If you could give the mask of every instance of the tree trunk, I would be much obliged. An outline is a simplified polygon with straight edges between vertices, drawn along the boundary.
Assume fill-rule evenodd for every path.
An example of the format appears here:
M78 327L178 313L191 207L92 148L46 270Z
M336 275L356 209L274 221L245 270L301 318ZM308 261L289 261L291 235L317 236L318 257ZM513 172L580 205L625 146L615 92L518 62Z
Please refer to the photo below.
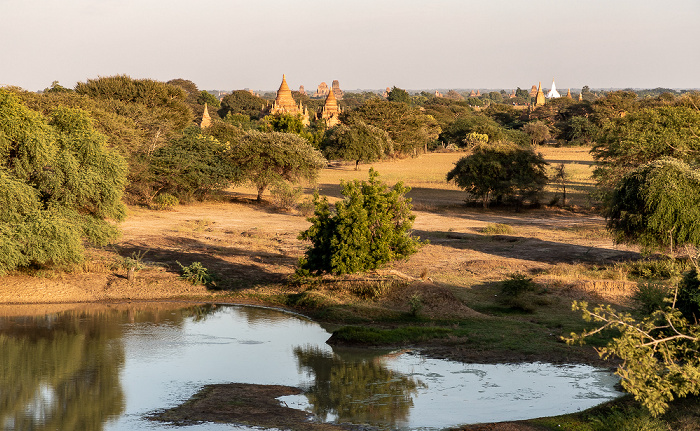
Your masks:
M262 196L264 192L265 188L264 186L262 187L258 187L257 202L261 202L262 200Z
M133 282L135 278L135 268L131 267L127 269L127 279L129 282Z

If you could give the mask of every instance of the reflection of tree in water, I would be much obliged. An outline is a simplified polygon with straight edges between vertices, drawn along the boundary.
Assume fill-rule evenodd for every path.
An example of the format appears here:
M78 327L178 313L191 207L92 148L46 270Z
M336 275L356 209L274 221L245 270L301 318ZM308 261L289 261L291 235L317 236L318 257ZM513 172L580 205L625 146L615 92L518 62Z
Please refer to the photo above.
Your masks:
M120 341L119 319L114 319L114 313L87 316L76 312L41 317L16 319L0 323L0 424L6 429L31 430L101 430L105 419L121 414L124 404L124 397L119 380L119 371L124 362L124 349Z
M412 397L421 383L411 378L390 370L384 366L377 360L347 363L334 354L326 353L315 347L296 347L294 351L300 366L314 373L316 381L306 394L312 407L312 412L322 420L327 420L329 415L336 415L339 422L367 423L377 425L394 425L407 420L409 411L413 404Z

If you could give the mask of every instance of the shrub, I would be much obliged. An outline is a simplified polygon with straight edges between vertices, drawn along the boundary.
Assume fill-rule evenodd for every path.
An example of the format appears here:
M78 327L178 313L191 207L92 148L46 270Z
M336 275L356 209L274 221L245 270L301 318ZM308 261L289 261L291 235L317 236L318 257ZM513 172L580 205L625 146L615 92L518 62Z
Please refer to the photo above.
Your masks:
M497 223L489 223L483 230L483 232L489 235L495 235L502 234L500 235L511 234L514 232L513 227L507 224Z
M657 310L660 310L667 306L665 299L668 298L670 293L668 287L657 283L648 282L646 283L641 283L637 285L633 294L633 299L637 305L637 308L644 313L649 314Z
M216 285L214 275L209 272L200 262L194 262L186 267L179 262L177 262L181 269L181 278L189 282L194 285L203 285L209 287L215 287Z
M154 197L151 207L157 210L170 210L179 204L179 199L171 194L169 193L160 193Z
M327 199L315 194L314 198L315 212L309 220L313 225L299 235L299 239L312 241L311 247L306 250L305 255L299 262L300 272L345 274L375 269L390 261L407 257L416 252L420 242L408 234L415 218L411 211L410 199L404 197L408 189L400 182L391 188L379 180L379 174L371 168L368 182L361 181L341 182L341 192L345 199L335 204L333 212Z
M526 294L537 290L537 284L532 281L532 279L523 274L511 274L508 279L502 282L501 287L499 301L502 304L512 309L521 310L527 312L532 312L535 310L531 295Z

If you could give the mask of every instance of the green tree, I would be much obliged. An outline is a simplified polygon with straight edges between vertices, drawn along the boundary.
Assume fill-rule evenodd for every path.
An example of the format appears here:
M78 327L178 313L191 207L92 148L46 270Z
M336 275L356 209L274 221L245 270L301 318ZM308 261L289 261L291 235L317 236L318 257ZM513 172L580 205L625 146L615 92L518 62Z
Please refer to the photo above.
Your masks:
M85 111L69 108L55 108L48 123L37 113L24 106L14 94L0 88L0 158L5 161L0 173L0 274L29 265L63 265L79 262L83 255L83 239L95 245L104 245L117 238L119 231L108 219L121 220L125 215L125 208L121 200L126 178L126 165L123 158L105 147L106 138L94 129L92 120Z
M276 132L262 132L250 130L244 133L239 141L231 144L231 161L239 165L243 172L243 180L249 182L255 186L258 192L257 200L261 202L264 191L271 186L282 186L284 182L297 182L301 180L313 181L317 178L319 170L327 164L326 159L303 138L295 134Z
M249 115L248 116L252 119L256 120L261 118L263 108L267 105L267 101L244 90L237 90L223 97L221 101L221 107L218 113L221 118L225 118L228 113Z
M391 102L398 102L407 104L411 105L411 97L408 92L398 87L394 86L389 92L387 96L387 100Z
M615 311L611 306L600 306L590 310L586 302L573 302L573 311L582 311L584 319L599 324L598 328L578 334L573 333L564 339L569 343L582 343L589 337L607 329L615 330L618 334L604 348L598 348L599 353L603 358L619 357L623 362L618 367L616 372L622 379L622 386L647 408L654 417L662 414L668 409L670 401L690 394L699 395L700 389L700 325L690 323L675 306L673 301L670 306L638 319L628 313Z
M355 169L357 170L360 162L373 162L393 153L393 142L386 132L378 128L366 124L362 122L358 122L349 126L339 124L328 130L321 145L321 149L327 159L338 159L355 161Z
M608 228L612 230L618 242L639 244L650 249L687 245L700 246L700 172L681 161L665 158L644 165L626 174L614 189L606 206L605 215L608 221Z
M595 176L601 186L611 188L629 171L645 164L663 157L672 157L690 163L694 163L700 160L700 111L697 107L675 106L665 106L656 108L646 108L638 110L604 124L597 138L597 144L593 147L592 152L597 164Z
M360 121L372 126L377 127L387 132L394 143L394 149L401 154L414 154L420 149L426 150L429 142L433 142L438 136L441 129L434 118L421 112L419 108L411 107L404 103L370 99L361 106L351 111L344 111L341 115L341 122L350 125L356 122Z
M340 274L353 273L375 269L388 262L407 257L416 252L419 242L408 234L415 218L411 211L410 199L404 196L409 190L400 182L390 188L379 180L379 174L371 168L368 181L341 182L341 192L345 199L336 203L333 211L326 197L320 198L317 193L314 198L315 209L314 216L308 219L313 224L299 235L299 239L311 241L311 245L299 263L300 270L315 273L326 273Z
M153 153L150 162L150 167L155 193L168 193L176 196L181 201L188 201L192 199L203 199L212 193L226 188L241 181L242 175L240 167L231 162L231 154L229 142L222 143L210 136L206 136L199 133L199 128L194 127L189 129L179 138L160 148Z
M545 169L547 164L541 155L528 148L523 148L511 143L499 143L482 145L475 147L472 154L461 158L447 175L447 181L453 181L461 188L482 201L485 209L492 200L500 202L505 198L513 199L519 204L526 200L536 200L548 180Z
M523 126L523 131L530 137L531 145L536 145L544 143L551 138L549 129L545 123L541 121L537 120L529 122Z
M221 105L219 99L209 92L204 90L202 90L197 98L197 102L202 105L206 103L209 106L213 108L219 108Z

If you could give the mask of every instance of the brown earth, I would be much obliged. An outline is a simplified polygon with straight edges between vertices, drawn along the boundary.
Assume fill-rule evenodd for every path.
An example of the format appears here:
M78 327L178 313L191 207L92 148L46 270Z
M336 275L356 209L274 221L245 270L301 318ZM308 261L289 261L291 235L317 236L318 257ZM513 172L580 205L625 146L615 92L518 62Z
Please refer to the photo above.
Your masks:
M20 273L0 278L0 315L24 315L49 313L68 308L154 301L258 302L258 298L292 289L287 282L306 246L296 236L310 225L303 214L278 210L272 203L255 204L252 192L235 190L218 201L179 206L170 211L156 211L140 207L130 207L128 218L121 225L122 237L114 246L90 250L84 264L70 272L38 269L32 276ZM600 299L619 304L625 304L634 283L626 281L624 274L601 277L580 270L581 266L606 265L639 257L636 250L614 245L604 230L604 221L599 215L546 208L515 213L510 210L472 208L463 206L463 192L435 182L429 182L411 190L415 212L414 234L430 242L408 260L394 263L387 269L415 281L399 292L389 292L381 306L406 311L411 294L421 293L425 313L432 318L472 317L478 314L465 303L465 298L514 273L524 273L549 289L550 293L566 299ZM433 355L466 361L514 362L534 359L509 356L507 352L468 351L451 345L429 346ZM198 261L217 276L217 287L224 290L210 290L179 279L180 264L186 266ZM318 188L324 193L337 198L338 188L335 176L367 175L344 168L327 173ZM471 425L463 430L537 431L532 425L521 423ZM146 266L136 274L134 281L128 281L123 261L128 257L139 258ZM596 354L591 350L589 357L549 358L554 362L575 360L594 363ZM505 233L491 233L495 224L509 225ZM402 171L397 163L392 169Z

